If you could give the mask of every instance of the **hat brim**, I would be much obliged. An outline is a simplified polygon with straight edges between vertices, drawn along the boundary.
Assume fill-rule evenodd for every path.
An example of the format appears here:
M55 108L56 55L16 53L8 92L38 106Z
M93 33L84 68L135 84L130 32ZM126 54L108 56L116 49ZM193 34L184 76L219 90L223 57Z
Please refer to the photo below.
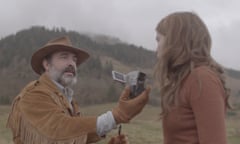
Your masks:
M38 74L39 74L40 76L44 69L42 63L43 59L47 56L56 52L61 51L66 51L71 52L75 54L76 54L77 60L76 65L78 66L82 63L87 59L89 58L89 54L85 51L79 48L71 47L71 46L56 44L52 44L54 45L49 45L42 48L41 48L32 55L31 62L32 69Z

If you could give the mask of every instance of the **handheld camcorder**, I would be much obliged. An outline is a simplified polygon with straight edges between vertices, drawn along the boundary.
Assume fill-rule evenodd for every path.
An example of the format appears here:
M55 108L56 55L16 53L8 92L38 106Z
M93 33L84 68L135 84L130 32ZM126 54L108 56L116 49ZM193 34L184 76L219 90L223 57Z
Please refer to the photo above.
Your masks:
M145 89L145 84L146 74L142 72L138 71L133 71L126 74L121 73L116 71L112 71L112 76L114 80L124 84L130 86L130 98L133 98L137 96L142 93Z

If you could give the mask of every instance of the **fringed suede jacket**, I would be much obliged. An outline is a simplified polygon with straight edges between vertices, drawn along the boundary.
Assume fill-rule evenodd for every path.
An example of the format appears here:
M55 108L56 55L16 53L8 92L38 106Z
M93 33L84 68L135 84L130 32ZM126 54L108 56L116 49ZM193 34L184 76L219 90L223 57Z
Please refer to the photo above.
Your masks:
M39 79L28 84L14 100L12 106L12 110L9 116L7 126L12 129L13 136L13 140L15 144L83 144L95 142L101 139L96 132L96 117L86 117L80 116L79 108L74 100L72 103L73 110L71 110L67 99L60 91L52 81L44 73Z

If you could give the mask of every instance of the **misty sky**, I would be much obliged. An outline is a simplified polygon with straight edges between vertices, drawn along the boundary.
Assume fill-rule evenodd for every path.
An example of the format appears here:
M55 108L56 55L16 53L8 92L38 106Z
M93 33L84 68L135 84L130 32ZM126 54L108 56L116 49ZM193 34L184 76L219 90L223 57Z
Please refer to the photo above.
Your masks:
M226 67L240 70L240 51L239 47L240 35L240 1L234 0L153 0L0 0L0 38L13 34L20 30L29 28L35 25L44 26L48 28L57 27L62 27L68 30L74 30L83 33L103 34L117 37L123 41L147 48L155 51L156 47L155 36L155 28L158 22L165 16L172 12L179 11L194 11L202 18L209 28L213 41L212 55L219 63Z

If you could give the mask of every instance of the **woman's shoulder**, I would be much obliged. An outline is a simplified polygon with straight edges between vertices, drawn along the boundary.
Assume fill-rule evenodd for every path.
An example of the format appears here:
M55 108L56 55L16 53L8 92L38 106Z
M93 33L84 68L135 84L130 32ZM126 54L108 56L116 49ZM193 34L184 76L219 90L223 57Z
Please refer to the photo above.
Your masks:
M197 73L201 75L215 75L215 71L214 73L213 70L208 66L199 66L195 68L192 70L192 72Z
M223 85L220 78L216 72L209 67L207 66L199 66L191 71L191 72L188 76L183 86L189 93L189 98L192 100L198 100L199 97L209 99L209 97L215 97L212 93L216 93L224 95L224 90ZM211 92L211 96L210 95Z
M185 84L189 85L193 85L197 83L203 83L201 84L208 83L214 83L221 84L220 79L216 72L215 72L208 66L199 66L195 68L189 73L190 74L186 77Z
M197 79L195 78L200 79L198 78L203 79L215 79L217 78L218 80L218 77L216 73L217 72L215 72L208 66L199 66L195 68L194 68L190 73L188 77L193 79Z

